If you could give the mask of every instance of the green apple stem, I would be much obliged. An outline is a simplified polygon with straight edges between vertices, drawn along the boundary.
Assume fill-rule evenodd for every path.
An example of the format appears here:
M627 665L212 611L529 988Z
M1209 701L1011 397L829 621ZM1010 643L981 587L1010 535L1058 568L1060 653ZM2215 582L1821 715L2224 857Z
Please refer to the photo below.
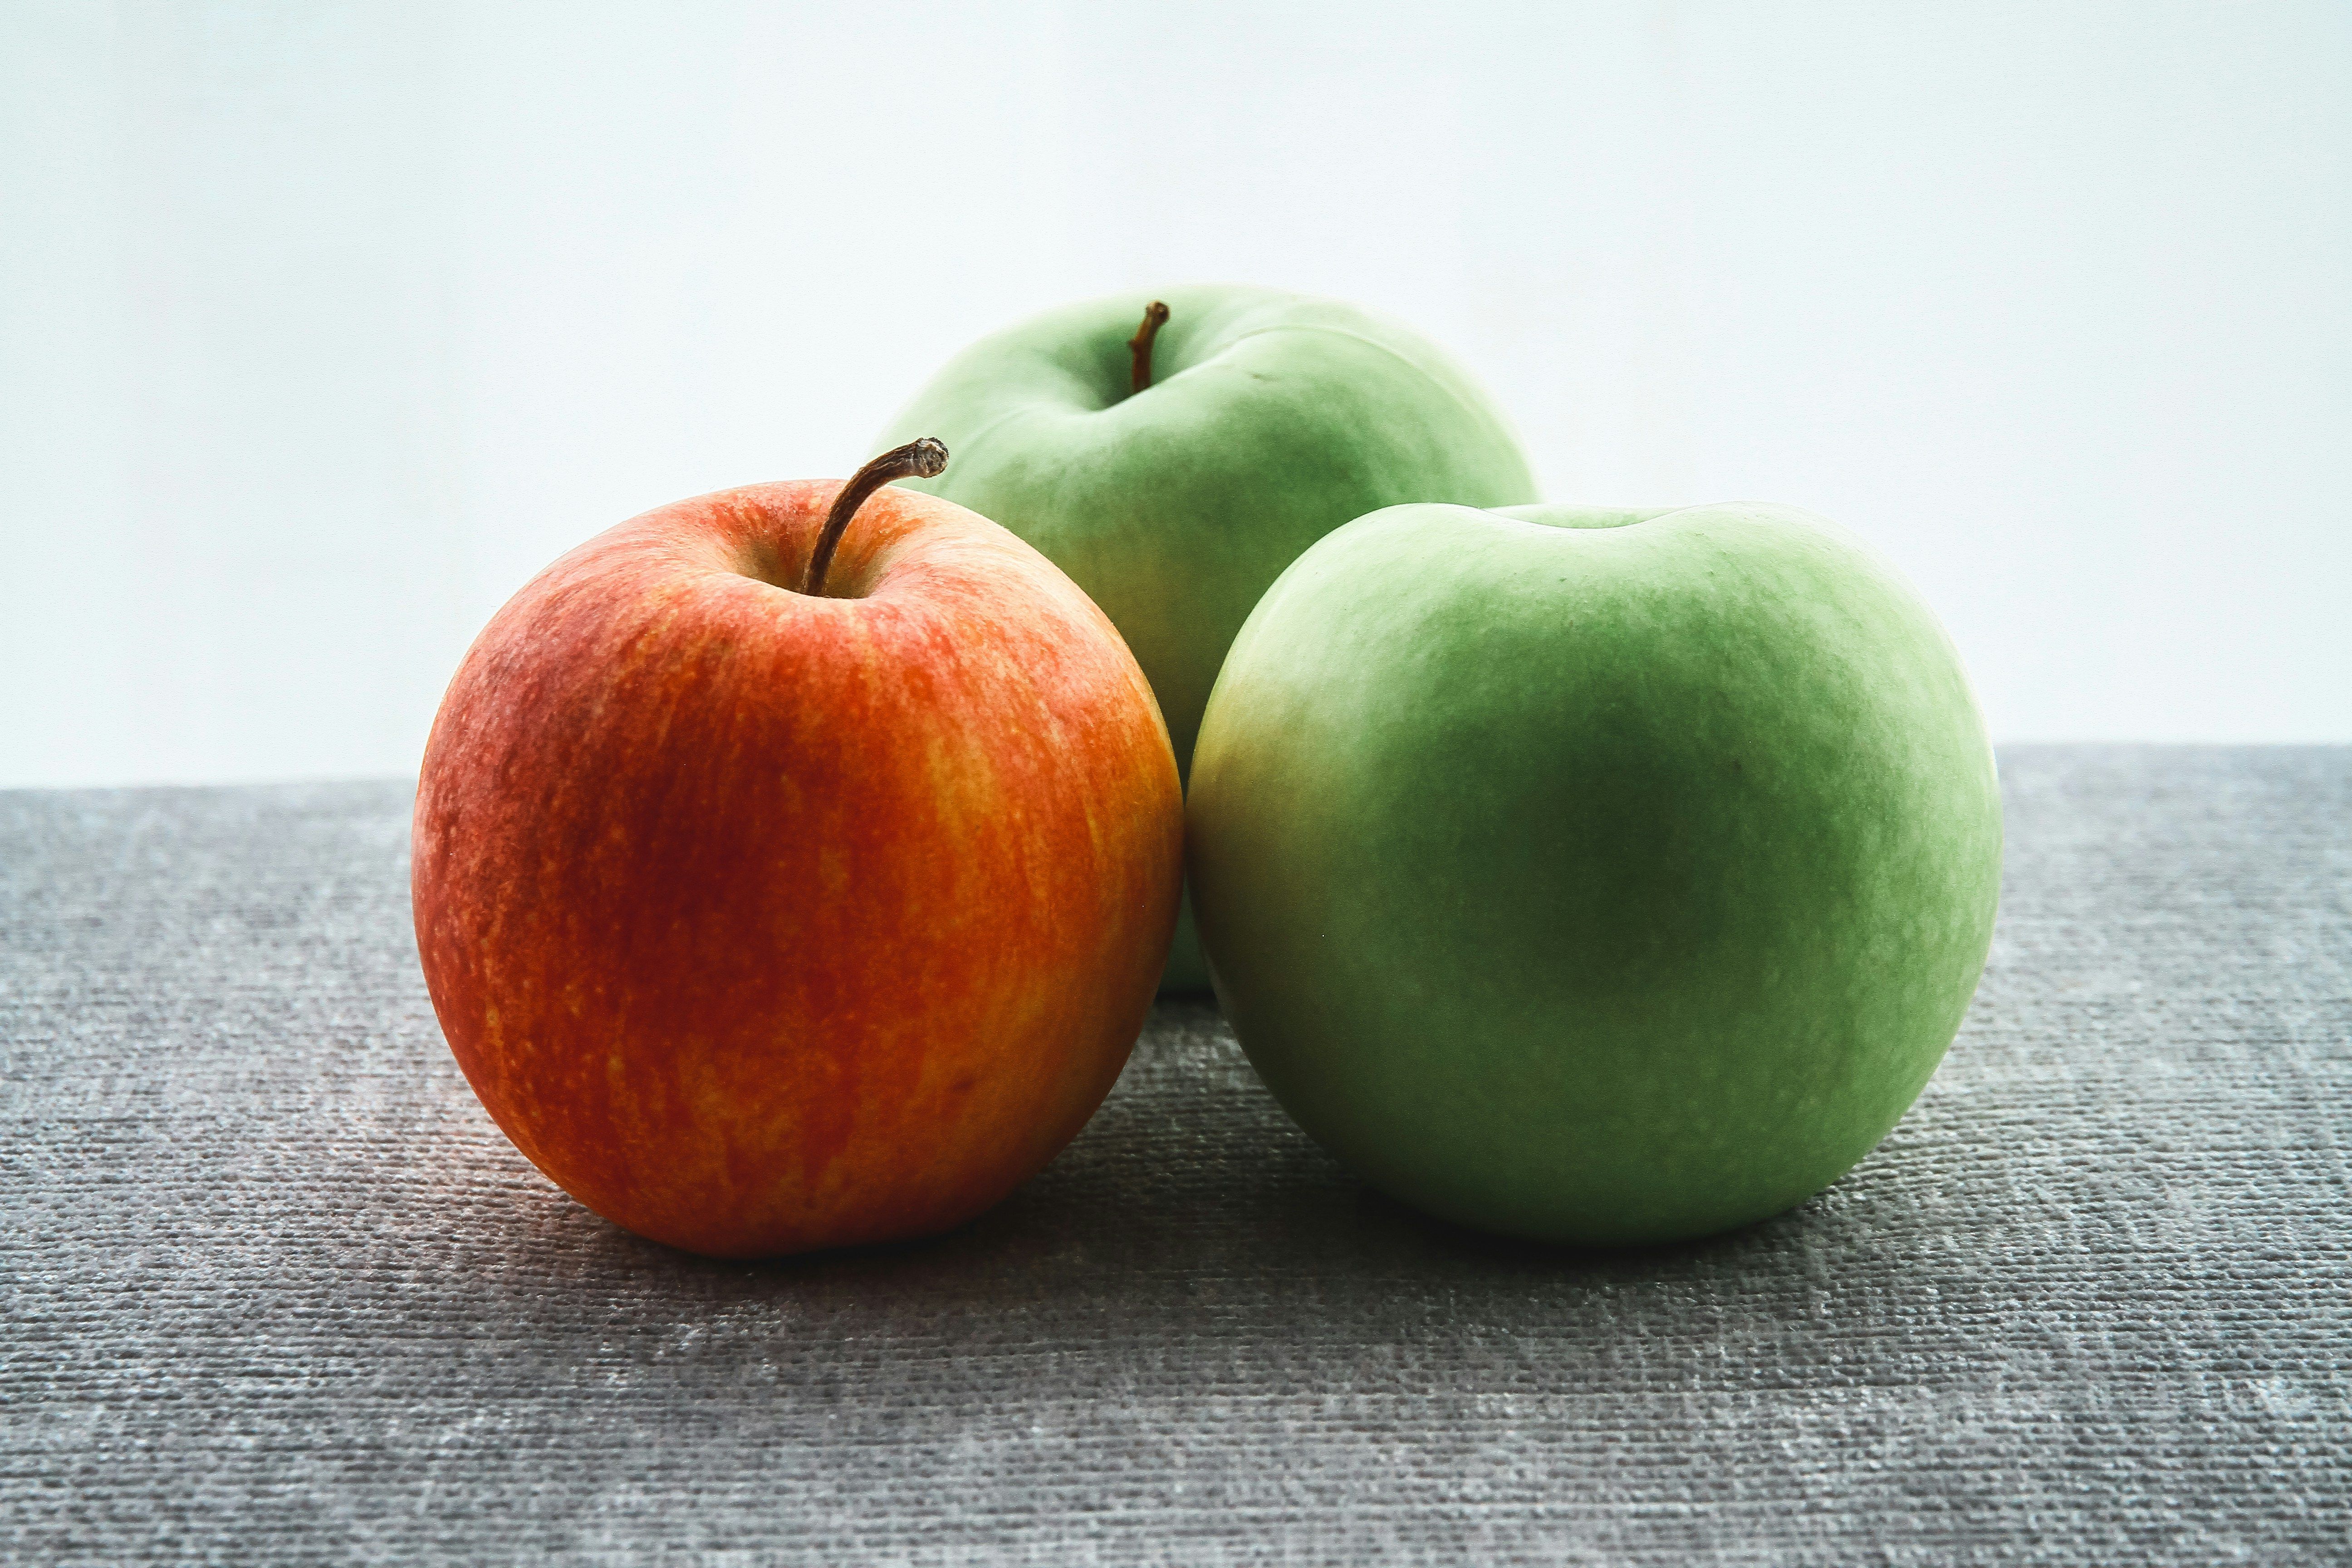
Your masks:
M1131 355L1131 395L1147 389L1151 384L1151 361L1153 342L1157 333L1170 318L1170 309L1164 302L1154 300L1147 307L1139 331L1128 343Z
M806 570L800 591L813 596L821 595L825 575L839 541L853 515L876 489L897 479L911 477L934 477L942 471L950 456L944 445L934 437L923 437L882 454L863 466L841 489L826 517Z

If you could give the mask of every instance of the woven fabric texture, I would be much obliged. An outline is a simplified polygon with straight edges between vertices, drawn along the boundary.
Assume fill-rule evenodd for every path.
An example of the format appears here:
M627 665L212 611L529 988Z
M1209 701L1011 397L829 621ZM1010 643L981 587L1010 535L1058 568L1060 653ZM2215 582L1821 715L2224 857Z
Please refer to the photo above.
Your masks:
M1964 1032L1920 1103L1860 1168L1790 1215L1708 1244L1601 1257L1507 1245L1438 1225L1361 1189L1286 1121L1209 1006L1162 1006L1103 1112L1051 1168L981 1222L924 1246L756 1266L704 1261L639 1242L577 1207L530 1168L480 1112L437 1034L408 930L405 784L0 795L0 1558L25 1563L393 1562L1034 1563L2283 1563L2352 1559L2352 750L2046 749L2004 754L2011 853L1995 952Z

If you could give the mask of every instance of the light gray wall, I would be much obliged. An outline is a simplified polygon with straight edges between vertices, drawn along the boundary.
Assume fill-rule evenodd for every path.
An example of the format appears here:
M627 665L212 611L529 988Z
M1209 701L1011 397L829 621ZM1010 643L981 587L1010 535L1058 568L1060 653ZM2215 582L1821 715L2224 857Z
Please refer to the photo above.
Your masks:
M1959 642L1999 739L2352 740L2352 43L2344 4L1469 5L1440 8L1001 5L864 8L737 5L93 5L12 0L0 16L0 784L223 780L410 771L446 679L474 630L536 568L601 527L665 500L759 479L847 472L899 400L963 341L1058 299L1192 277L1242 278L1348 296L1403 315L1461 353L1516 410L1553 497L1636 502L1757 498L1809 505L1862 531L1916 581Z

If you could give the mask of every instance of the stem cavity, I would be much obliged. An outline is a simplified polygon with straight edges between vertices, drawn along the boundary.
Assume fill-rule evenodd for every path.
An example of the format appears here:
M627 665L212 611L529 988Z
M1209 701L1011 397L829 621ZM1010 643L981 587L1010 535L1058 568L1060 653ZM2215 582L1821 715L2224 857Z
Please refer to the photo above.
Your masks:
M1151 361L1153 342L1156 334L1170 318L1170 309L1164 302L1154 300L1146 309L1139 331L1128 343L1131 355L1131 395L1147 389L1151 384Z
M839 541L853 515L875 490L897 479L912 477L934 477L943 470L949 456L946 447L936 438L923 437L882 454L866 464L844 485L829 510L804 574L800 592L813 596L821 595L824 578Z

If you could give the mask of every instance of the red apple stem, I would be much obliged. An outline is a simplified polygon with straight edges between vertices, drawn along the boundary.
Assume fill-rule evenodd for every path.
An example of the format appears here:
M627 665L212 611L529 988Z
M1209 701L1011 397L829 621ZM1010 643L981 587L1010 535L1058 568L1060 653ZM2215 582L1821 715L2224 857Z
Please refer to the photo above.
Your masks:
M800 592L813 596L821 595L827 570L839 541L855 513L875 490L897 479L911 477L934 477L942 471L950 456L944 445L934 437L923 437L882 454L866 464L843 486L827 514L805 573Z
M1170 318L1170 309L1164 302L1154 300L1146 309L1139 331L1128 343L1131 355L1131 395L1147 389L1151 384L1151 364L1153 343L1156 334Z

